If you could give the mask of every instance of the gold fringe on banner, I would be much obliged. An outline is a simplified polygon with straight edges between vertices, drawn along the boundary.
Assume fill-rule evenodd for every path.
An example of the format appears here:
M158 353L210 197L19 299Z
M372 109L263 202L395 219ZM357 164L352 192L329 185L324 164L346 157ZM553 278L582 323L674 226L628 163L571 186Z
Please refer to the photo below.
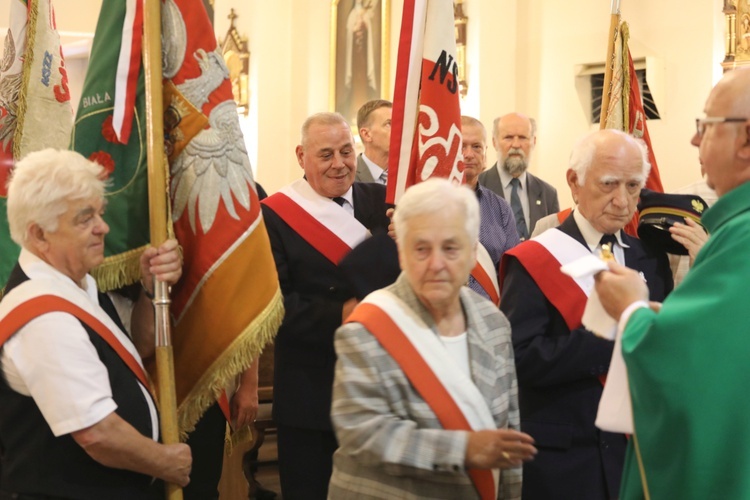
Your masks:
M629 61L630 55L628 44L629 40L629 26L627 22L623 21L620 26L620 32L622 39L622 52L623 84L622 96L623 116L623 132L630 133L630 118L629 114L630 106L630 102L631 78Z
M22 82L21 89L28 89L31 76L32 62L34 59L34 40L36 35L38 12L38 6L36 2L33 2L28 10L28 18L26 30L26 45L24 55ZM27 110L27 92L20 92L18 97L17 108L17 116L16 127L13 139L13 157L15 161L21 160L21 143L24 127L24 120Z
M141 279L140 264L140 256L147 247L146 245L112 256L108 257L90 273L96 280L99 291L106 292L120 288L137 282Z
M229 382L245 370L249 368L253 361L274 338L284 316L283 298L279 288L268 305L234 341L195 385L178 408L178 420L181 439L185 439L188 433L194 429L197 422L208 408L215 403ZM233 433L231 441L235 445L245 441L251 437L250 430L246 428Z

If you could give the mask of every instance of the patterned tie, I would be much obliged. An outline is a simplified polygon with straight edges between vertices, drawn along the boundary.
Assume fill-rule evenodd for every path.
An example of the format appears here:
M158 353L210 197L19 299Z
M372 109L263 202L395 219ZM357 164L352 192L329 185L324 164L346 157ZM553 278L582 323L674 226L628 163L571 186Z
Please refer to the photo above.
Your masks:
M516 221L517 231L522 241L528 239L529 234L525 220L522 205L519 197L518 190L520 186L520 182L518 178L513 178L511 181L512 190L511 191L510 204Z
M599 244L602 249L604 248L604 245L608 245L609 252L613 260L614 258L614 253L615 243L617 242L616 237L612 234L604 234L601 238ZM602 254L605 254L604 250L602 250Z
M387 185L388 171L386 170L384 170L380 175L378 179L378 181L380 184Z

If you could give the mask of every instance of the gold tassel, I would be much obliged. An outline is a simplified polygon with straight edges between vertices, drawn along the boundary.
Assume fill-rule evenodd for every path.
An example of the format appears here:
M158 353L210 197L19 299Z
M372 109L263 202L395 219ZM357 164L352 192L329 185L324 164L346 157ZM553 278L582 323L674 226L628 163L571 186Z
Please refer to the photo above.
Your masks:
M34 60L34 39L36 35L38 12L38 6L37 2L32 2L32 8L28 10L28 18L26 36L26 44L24 56L22 80L22 89L28 89L31 76L31 67ZM13 142L13 157L15 161L21 160L21 145L27 106L27 97L26 92L20 92L18 97L16 129L14 133Z
M242 333L238 336L221 357L216 360L208 371L196 384L178 408L178 420L181 438L184 440L188 433L194 430L196 423L207 409L218 399L228 382L249 367L254 359L259 356L267 345L272 342L284 316L283 298L278 288L275 295L266 307ZM235 445L248 439L251 435L248 428L247 432L234 432L231 440Z
M630 119L629 112L630 90L630 80L629 49L628 45L629 37L629 26L627 22L622 22L620 30L622 38L622 56L623 78L622 104L623 106L623 132L630 133Z
M147 247L145 245L113 256L107 257L101 264L91 271L91 274L96 280L99 291L105 292L123 287L137 282L141 279L140 260L140 256Z

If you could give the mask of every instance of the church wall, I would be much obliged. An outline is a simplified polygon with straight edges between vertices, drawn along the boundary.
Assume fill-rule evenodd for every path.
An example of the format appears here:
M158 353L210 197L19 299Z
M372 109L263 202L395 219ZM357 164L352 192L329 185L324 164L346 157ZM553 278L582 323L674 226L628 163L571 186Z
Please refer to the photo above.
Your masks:
M530 169L557 187L564 207L571 200L564 178L570 148L576 139L596 126L589 124L574 79L580 65L604 61L610 1L572 0L465 0L464 11L469 18L467 67L469 91L462 103L462 112L480 118L490 133L493 117L515 110L536 117L539 123L538 143ZM215 0L216 33L223 38L229 24L227 16L231 7L236 10L238 30L249 37L251 106L249 116L241 119L250 156L259 181L271 192L302 175L294 154L302 121L311 113L328 109L330 26L330 2L326 0L298 0L252 1ZM651 83L663 120L648 122L665 189L673 189L700 178L696 149L689 145L694 118L700 115L708 91L720 75L724 39L721 0L688 3L681 0L622 0L622 17L630 23L632 56L648 58ZM58 28L71 35L93 32L101 0L68 0L56 3ZM391 0L391 83L394 78L403 0ZM83 63L70 61L71 87L76 95L74 79L83 79ZM0 20L9 12L9 0L0 0ZM495 153L490 143L488 150L488 164L495 163Z

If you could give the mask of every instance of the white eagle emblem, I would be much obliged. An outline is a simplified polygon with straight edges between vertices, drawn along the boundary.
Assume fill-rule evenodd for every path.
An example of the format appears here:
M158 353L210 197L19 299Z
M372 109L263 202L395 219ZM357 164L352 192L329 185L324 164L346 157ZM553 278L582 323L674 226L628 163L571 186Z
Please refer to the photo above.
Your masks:
M215 106L208 115L209 126L198 133L188 142L184 149L171 163L171 193L173 201L172 219L178 221L187 207L191 230L197 234L196 209L203 234L208 233L214 223L221 201L231 217L238 219L235 202L249 211L253 186L251 167L240 126L235 102L230 99ZM199 48L193 55L198 61L202 73L197 77L185 81L176 87L190 103L200 110L214 91L225 81L229 73L221 54L215 50L209 53ZM163 50L163 68L165 78L171 78L177 73L185 57L187 37L184 21L179 10L172 0L164 3L162 23L166 33Z

